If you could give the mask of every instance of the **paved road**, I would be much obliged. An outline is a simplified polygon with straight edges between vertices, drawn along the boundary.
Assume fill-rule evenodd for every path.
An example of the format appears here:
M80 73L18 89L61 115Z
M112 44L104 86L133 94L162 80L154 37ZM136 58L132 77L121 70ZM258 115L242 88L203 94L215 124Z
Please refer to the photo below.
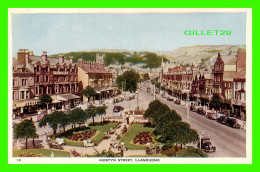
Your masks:
M242 129L235 129L218 123L214 120L210 120L194 112L190 112L190 121L191 127L195 129L200 133L204 132L206 136L210 137L212 144L216 146L217 150L215 153L209 153L209 157L246 157L246 131ZM123 106L126 110L133 109L137 107L137 98L130 101L124 101L119 103L113 104L111 99L107 100L106 104L108 107L107 111L107 115L119 116L121 113L113 113L112 109L113 109L114 105L118 105ZM147 93L145 87L138 93L138 104L140 108L146 109L151 101L154 100L154 96L150 93ZM187 121L187 110L185 106L177 105L172 102L167 101L165 98L161 98L157 93L156 98L162 102L168 105L172 108L176 110L182 117L183 121ZM52 131L49 127L37 128L37 133L42 136L46 132L51 135ZM94 121L99 121L101 117L96 117ZM33 120L36 121L36 115L35 117L34 115ZM92 119L90 119L86 122L92 122ZM39 124L36 122L36 127ZM66 127L70 129L70 126Z
M206 137L207 136L211 139L212 143L212 144L216 146L217 150L215 153L209 153L210 158L211 157L246 157L246 131L242 129L236 129L223 125L219 123L214 120L207 119L205 116L202 116L194 112L189 111L190 116L189 117L191 127L195 129L200 133L204 132ZM157 93L156 98L165 104L170 105L171 108L176 110L181 116L183 120L183 121L187 122L187 108L183 106L174 104L173 102L168 101L164 98L163 98L158 94ZM140 93L141 95L141 101L149 100L149 101L153 100L154 96L150 95L152 94L144 91L146 89L142 89L144 90Z

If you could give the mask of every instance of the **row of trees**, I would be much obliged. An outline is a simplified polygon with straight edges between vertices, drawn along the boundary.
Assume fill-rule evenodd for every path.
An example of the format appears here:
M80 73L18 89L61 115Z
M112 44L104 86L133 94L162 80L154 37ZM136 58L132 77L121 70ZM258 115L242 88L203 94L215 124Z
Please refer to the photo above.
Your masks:
M105 106L100 106L102 107L97 107L90 109L86 109L85 111L79 108L77 108L73 110L68 114L63 113L65 112L60 112L56 111L48 115L47 115L42 119L40 121L38 125L40 126L38 127L43 127L47 125L48 124L53 130L53 136L56 137L56 132L58 128L59 127L63 127L63 132L67 131L65 129L67 125L72 125L72 128L75 128L77 123L79 126L79 127L89 119L92 118L93 120L93 126L94 124L94 119L97 115L102 117L106 112L107 107Z
M199 135L197 131L193 129L190 128L190 124L183 122L181 117L175 110L171 110L167 105L162 103L158 100L155 100L150 103L148 108L143 116L150 119L152 124L156 127L154 132L156 135L160 135L160 137L158 141L165 144L165 145L170 147L174 144L176 145L176 149L178 144L181 146L189 143L198 141L199 139Z

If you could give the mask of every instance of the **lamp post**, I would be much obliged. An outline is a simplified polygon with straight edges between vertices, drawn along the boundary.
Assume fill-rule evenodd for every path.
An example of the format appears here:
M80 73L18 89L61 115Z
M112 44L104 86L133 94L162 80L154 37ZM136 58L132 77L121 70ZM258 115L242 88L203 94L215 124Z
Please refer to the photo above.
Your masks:
M187 117L188 123L190 123L189 116L189 89L187 92Z

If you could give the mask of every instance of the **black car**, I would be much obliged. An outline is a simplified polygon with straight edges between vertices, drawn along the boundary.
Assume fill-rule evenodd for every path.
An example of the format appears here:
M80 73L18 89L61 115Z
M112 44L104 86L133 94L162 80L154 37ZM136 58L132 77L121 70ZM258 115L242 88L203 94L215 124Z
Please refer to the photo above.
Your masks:
M226 120L226 125L230 127L240 129L241 127L241 126L238 122L236 118L231 118L233 117L229 118Z
M167 100L170 101L174 101L174 98L170 97L167 97Z
M181 100L179 99L177 99L173 102L176 104L180 105L181 104Z
M202 109L204 108L198 108L197 111L198 114L202 115L206 115L206 112Z
M217 122L221 123L222 124L226 124L228 117L226 116L219 116L221 117L217 118Z
M114 106L113 111L114 112L119 112L124 110L125 109L121 106Z
M212 144L209 138L207 137L202 137L201 140L202 141L198 143L198 148L202 149L204 152L215 152L216 151L216 147L212 145Z

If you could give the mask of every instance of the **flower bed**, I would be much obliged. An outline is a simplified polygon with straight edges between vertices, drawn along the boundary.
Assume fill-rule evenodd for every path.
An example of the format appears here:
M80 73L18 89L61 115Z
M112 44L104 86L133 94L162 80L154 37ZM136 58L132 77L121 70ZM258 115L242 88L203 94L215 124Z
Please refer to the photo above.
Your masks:
M43 155L41 154L30 153L26 154L24 153L19 156L21 157L43 157Z
M97 130L88 130L81 132L73 133L73 135L68 137L68 140L75 141L83 141L88 139L95 135L96 131Z
M137 135L135 137L133 141L134 144L144 145L148 143L152 143L153 141L153 137L151 137L149 132L142 132Z

